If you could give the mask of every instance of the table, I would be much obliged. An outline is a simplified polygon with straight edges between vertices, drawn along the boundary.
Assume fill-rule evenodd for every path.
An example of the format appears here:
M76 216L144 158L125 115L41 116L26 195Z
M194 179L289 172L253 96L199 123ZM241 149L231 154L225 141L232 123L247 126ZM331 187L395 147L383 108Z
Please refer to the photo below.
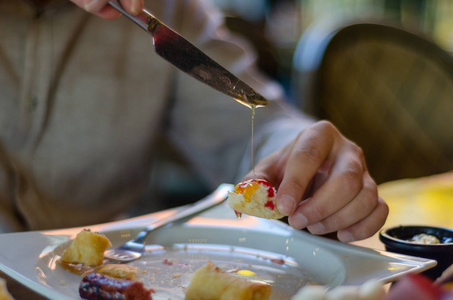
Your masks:
M450 172L431 176L413 179L405 179L393 181L381 184L378 188L380 196L386 201L389 206L389 215L383 227L387 227L401 225L429 225L453 228L453 172ZM375 235L367 239L353 243L353 244L365 247L384 250L384 246L379 240L379 235L377 232Z
M398 180L382 184L378 187L380 196L388 203L390 210L389 216L384 226L385 227L403 224L433 225L453 228L453 172L450 172L421 178ZM5 278L7 282L8 289L16 300L27 299L32 299L39 300L46 299L10 278L5 274L0 271L0 277ZM356 245L370 248L383 250L385 246L379 241L378 233L367 239L352 243Z

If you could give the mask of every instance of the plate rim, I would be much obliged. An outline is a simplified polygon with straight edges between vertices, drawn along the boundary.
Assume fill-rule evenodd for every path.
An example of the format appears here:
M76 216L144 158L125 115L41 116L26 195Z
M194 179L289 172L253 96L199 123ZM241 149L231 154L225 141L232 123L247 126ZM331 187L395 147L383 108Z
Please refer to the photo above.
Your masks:
M173 213L179 209L184 209L184 207L179 207L121 221L94 225L52 230L21 232L0 234L0 270L15 280L41 295L53 299L74 299L53 288L40 283L35 272L39 256L46 251L52 251L64 242L68 241L84 228L89 228L96 231L103 232L108 232L118 230L122 230L139 231L152 221ZM281 221L261 219L250 216L245 216L245 218L253 218L256 222L257 226L265 225L278 228L287 232L292 236L307 239L310 241L316 241L320 246L325 246L328 251L332 251L333 244L335 249L339 248L344 252L359 252L362 256L371 255L385 257L389 260L408 264L415 267L413 269L391 275L377 279L384 283L388 283L398 279L408 273L418 273L435 266L437 262L432 260L404 255L381 250L373 249L351 244L347 244L314 235L304 231L296 230ZM29 260L22 261L17 267L5 262L10 258L6 257L4 252L5 248L14 248L14 243L5 247L8 240L15 241L16 247L25 244L24 240L42 245L40 249L29 248ZM222 214L231 212L225 202L204 212L196 217L205 216L222 218ZM244 226L239 228L253 230L253 227ZM350 270L350 264L345 264L346 272ZM32 264L33 270L30 270L30 266L22 266L25 264ZM184 221L182 224L189 223L193 218ZM348 284L348 275L344 283Z

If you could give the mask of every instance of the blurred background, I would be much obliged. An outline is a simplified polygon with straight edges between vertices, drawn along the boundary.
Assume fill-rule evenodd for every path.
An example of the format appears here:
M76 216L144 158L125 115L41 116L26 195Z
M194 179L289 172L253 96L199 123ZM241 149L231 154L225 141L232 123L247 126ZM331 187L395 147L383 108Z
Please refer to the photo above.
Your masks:
M292 71L292 61L294 52L301 36L312 24L334 19L338 22L344 21L375 20L397 24L411 31L419 31L427 36L432 37L437 44L447 51L453 52L453 1L449 0L246 0L205 0L213 4L223 11L226 16L226 21L230 29L249 38L255 45L260 54L260 66L273 77L279 80L288 88Z

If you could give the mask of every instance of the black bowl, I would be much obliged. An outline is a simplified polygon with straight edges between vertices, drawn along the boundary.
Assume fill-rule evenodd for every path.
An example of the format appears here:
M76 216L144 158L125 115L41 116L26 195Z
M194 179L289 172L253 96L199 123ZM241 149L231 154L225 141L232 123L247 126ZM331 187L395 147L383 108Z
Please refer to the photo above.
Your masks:
M436 260L438 264L433 268L423 272L424 275L434 280L439 277L446 268L453 264L453 229L440 227L409 225L405 226L402 225L398 226L386 228L380 231L379 238L385 245L387 251L413 256ZM410 241L414 236L423 233L435 236L442 242L438 244L423 244Z

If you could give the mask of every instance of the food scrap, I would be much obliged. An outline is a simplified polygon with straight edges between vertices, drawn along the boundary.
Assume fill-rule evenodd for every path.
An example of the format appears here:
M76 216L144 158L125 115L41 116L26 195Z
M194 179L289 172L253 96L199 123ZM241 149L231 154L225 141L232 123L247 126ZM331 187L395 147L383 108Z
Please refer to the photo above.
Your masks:
M131 280L119 279L98 273L90 273L83 278L79 287L79 294L82 299L104 299L145 300L151 300L152 298L151 293L154 293L154 290L145 288L141 282Z
M278 258L269 259L272 260L270 261L276 264L282 265L285 264L285 260L282 258L280 258L276 259Z
M238 217L240 217L242 213L268 219L279 219L285 216L282 213L278 211L276 203L276 190L272 185L265 180L261 179L252 179L236 184L233 192L229 192L228 201L229 206L233 209Z
M174 265L182 267L188 267L191 265L183 263L175 262L173 260L169 259L165 258L167 259L164 259L162 263L165 265L171 266Z
M111 242L105 235L95 232L93 232L89 229L85 229L78 233L76 237L72 242L67 250L66 249L61 258L61 261L65 263L80 263L86 266L96 267L102 265L104 258L104 252L107 248L112 246Z
M134 279L138 271L138 267L133 266L125 264L106 264L96 269L96 272L109 276L122 279Z
M154 290L145 288L143 283L136 280L136 274L140 271L138 267L125 264L103 264L104 258L104 252L107 248L112 246L111 242L105 235L85 229L78 233L76 237L64 252L59 262L62 267L68 270L72 271L85 268L86 272L73 272L81 275L85 275L81 281L79 288L80 297L84 299L122 299L127 300L131 299L140 300L148 300L152 299L151 294Z
M207 264L200 268L195 272L187 289L185 300L197 300L204 299L217 300L224 299L247 300L265 300L269 299L272 290L271 286L263 282L251 281L239 276L225 272L210 261L208 261Z

